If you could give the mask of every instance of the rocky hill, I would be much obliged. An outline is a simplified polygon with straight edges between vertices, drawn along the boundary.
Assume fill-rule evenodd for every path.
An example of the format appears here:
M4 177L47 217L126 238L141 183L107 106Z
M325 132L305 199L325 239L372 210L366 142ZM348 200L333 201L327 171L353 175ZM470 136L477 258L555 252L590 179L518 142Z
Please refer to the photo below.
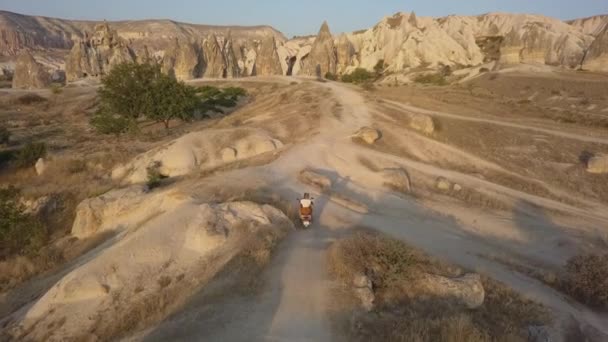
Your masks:
M568 21L569 24L583 31L583 33L595 36L598 36L607 25L608 27L608 15L600 15Z
M8 56L17 54L22 48L35 49L70 49L75 41L85 38L86 33L93 33L95 29L102 22L90 21L79 21L24 15L0 10L0 55ZM129 41L137 47L147 45L152 47L165 48L176 38L183 40L191 40L200 39L209 35L225 35L229 34L236 40L244 40L261 39L270 34L280 41L286 41L285 37L278 31L269 26L219 26L187 24L168 20L143 20L139 21L125 21L111 22L111 27L116 30L120 37Z
M44 60L53 53L64 52L52 66L66 69L68 80L104 75L114 64L126 61L154 60L162 64L165 71L181 79L188 79L200 77L227 78L260 75L324 75L328 73L345 74L359 67L371 70L382 60L388 72L405 72L421 68L436 69L444 66L463 67L478 66L492 61L497 67L522 63L548 65L573 69L582 68L593 71L608 71L606 43L608 16L599 16L566 22L556 19L539 15L492 13L476 16L419 17L414 13L399 13L385 18L373 27L362 31L333 36L327 23L323 24L318 36L295 38L289 41L278 31L268 26L247 27L194 25L165 20L125 21L105 23L86 21L75 21L29 16L0 11L0 54L13 59L22 49L32 50L39 61L49 66Z

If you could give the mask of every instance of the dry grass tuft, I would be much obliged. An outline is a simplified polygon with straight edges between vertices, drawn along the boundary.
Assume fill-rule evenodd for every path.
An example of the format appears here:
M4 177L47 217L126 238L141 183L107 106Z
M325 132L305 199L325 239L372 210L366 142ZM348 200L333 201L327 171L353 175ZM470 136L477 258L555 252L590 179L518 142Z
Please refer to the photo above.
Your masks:
M608 310L608 254L599 255L597 254L587 254L573 257L568 261L563 278L560 282L560 286L562 290L583 303L592 307L604 310Z
M449 276L457 276L462 274L462 270L441 263L410 247L403 243L381 235L364 231L337 242L331 246L328 257L328 262L330 274L345 284L350 285L356 274L365 274L372 280L375 297L375 309L369 313L363 313L351 307L347 308L345 312L337 313L335 324L352 341L416 341L425 342L439 341L464 342L527 341L527 327L531 325L543 325L548 323L548 314L542 306L523 298L503 285L490 279L482 277L486 295L484 304L473 311L447 300L431 296L425 293L424 287L419 285L421 275L428 273Z

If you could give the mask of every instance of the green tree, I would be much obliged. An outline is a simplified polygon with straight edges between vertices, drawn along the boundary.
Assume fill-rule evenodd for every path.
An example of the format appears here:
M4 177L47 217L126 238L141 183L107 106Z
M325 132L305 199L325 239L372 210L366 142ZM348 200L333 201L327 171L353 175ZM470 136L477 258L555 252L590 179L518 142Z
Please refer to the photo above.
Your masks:
M111 114L115 114L127 118L136 119L145 114L149 111L152 104L151 100L152 94L150 90L153 84L160 78L164 76L161 72L160 66L156 64L146 64L124 63L116 66L102 80L102 86L98 92L99 97L103 110Z
M195 88L178 81L171 77L166 75L160 75L151 85L149 90L150 102L150 106L146 114L147 117L158 122L162 122L167 130L172 119L180 119L184 121L192 121L195 109L199 106L201 101L197 95Z

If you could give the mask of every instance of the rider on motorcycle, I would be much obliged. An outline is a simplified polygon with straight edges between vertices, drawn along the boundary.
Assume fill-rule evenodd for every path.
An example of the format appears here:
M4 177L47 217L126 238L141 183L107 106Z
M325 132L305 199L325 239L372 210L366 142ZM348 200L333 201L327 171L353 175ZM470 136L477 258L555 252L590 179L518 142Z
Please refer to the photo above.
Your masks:
M308 216L312 217L312 212L314 204L313 200L311 198L309 193L304 193L303 199L299 199L300 207L300 216L303 217Z

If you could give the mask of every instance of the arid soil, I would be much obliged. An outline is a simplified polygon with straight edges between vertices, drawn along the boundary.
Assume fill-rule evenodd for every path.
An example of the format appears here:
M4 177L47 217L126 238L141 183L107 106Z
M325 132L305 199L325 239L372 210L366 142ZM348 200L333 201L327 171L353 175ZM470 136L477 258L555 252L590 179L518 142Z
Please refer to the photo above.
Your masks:
M283 143L275 150L166 180L161 189L140 196L150 202L159 201L160 216L139 214L144 204L116 201L128 209L101 218L100 227L108 227L113 237L83 256L74 255L35 273L36 278L7 286L0 298L0 323L9 338L61 340L74 337L74 324L64 322L96 305L110 305L114 287L90 301L59 299L67 281L78 275L110 283L113 255L125 256L124 246L139 246L136 241L157 241L144 234L148 230L173 242L170 229L181 223L170 201L185 201L190 206L178 208L185 221L195 214L189 207L248 201L277 207L293 220L297 197L307 190L316 198L313 229L282 234L274 233L267 244L254 234L230 243L240 250L206 259L208 270L201 278L159 283L158 296L179 304L162 306L147 320L113 328L107 322L77 337L106 339L119 337L129 340L204 340L219 341L363 340L366 335L336 327L334 315L346 313L335 291L349 291L328 272L329 247L353 235L361 227L386 234L463 271L480 273L487 280L489 300L499 307L496 293L507 293L523 303L531 299L552 317L544 322L517 322L521 325L542 325L555 340L563 340L574 326L593 341L608 336L608 317L569 298L537 274L558 276L570 256L605 249L608 243L608 175L589 174L585 168L585 157L608 152L608 100L604 75L580 73L527 74L521 73L489 73L466 83L448 86L384 85L367 92L355 86L303 78L255 78L213 84L242 86L250 92L248 98L231 114L192 124L175 123L169 133L152 124L143 125L146 134L116 138L96 135L87 127L95 91L94 87L66 88L62 94L41 93L47 100L32 104L15 104L22 92L1 92L2 118L8 121L17 146L30 138L44 139L51 146L49 159L57 170L38 177L32 170L2 171L0 182L19 186L32 198L51 193L71 193L77 203L88 198L120 198L120 191L133 192L139 187L108 177L113 169L145 151L170 145L172 140L187 133L232 132L234 140L247 139L244 128L259 130ZM138 313L138 298L127 298L117 289L122 306L111 304L115 320ZM172 263L153 276L176 276L192 260L173 250ZM379 140L369 143L354 134L364 126L379 130ZM58 228L54 242L70 238L71 219ZM80 159L86 166L74 174L57 165ZM84 285L72 285L79 298L89 298ZM241 250L246 242L254 242L255 248ZM129 282L128 275L120 274L120 281ZM378 312L391 305L384 300Z

